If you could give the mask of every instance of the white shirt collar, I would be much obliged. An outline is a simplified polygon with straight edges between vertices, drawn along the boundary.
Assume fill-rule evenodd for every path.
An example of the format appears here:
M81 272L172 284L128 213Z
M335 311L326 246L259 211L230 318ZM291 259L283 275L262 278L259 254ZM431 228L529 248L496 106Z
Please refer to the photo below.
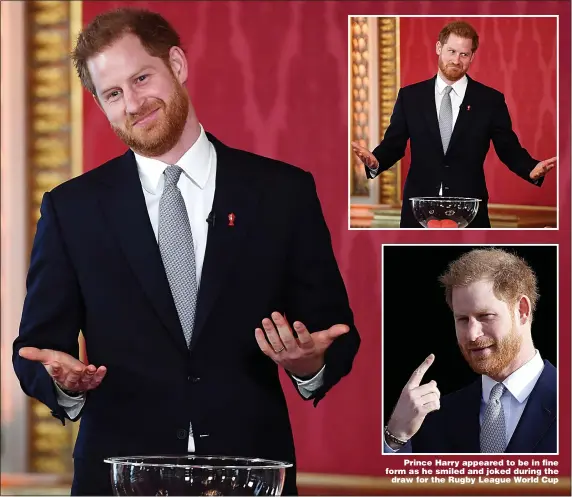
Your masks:
M465 74L463 77L451 85L453 90L459 97L463 98L468 84L468 79ZM448 85L441 77L438 73L436 79L436 87L439 94L442 94L444 90Z
M201 124L199 136L195 142L179 160L176 164L182 168L185 175L200 188L203 190L209 177L211 165L210 156L210 143ZM170 165L156 159L142 156L134 152L143 189L152 194L157 194L160 183L163 178L163 171Z
M542 372L544 367L544 363L538 351L537 350L532 359L515 371L502 382L510 393L520 403L524 402L529 396ZM482 393L484 402L487 403L492 389L497 382L488 376L482 375Z

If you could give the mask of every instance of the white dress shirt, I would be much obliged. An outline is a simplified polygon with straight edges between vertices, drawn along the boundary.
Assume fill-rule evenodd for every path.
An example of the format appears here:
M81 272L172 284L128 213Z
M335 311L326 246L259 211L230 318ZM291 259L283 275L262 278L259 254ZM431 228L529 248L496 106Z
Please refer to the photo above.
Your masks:
M541 374L545 365L538 351L537 350L534 357L520 368L514 372L502 382L506 388L500 400L503 408L505 421L507 443L509 442L521 417L529 397ZM479 419L481 426L486 408L490 395L492 389L497 382L489 377L482 375L482 393L480 413Z
M216 151L201 125L201 131L199 137L191 147L176 164L183 169L177 185L183 196L189 218L194 244L197 278L197 282L200 289L201 277L205 254L208 230L207 219L212 209L215 191L217 163ZM145 157L135 153L135 157L144 196L151 224L158 241L159 203L164 187L164 171L169 165L156 159ZM56 390L59 404L64 408L71 419L75 419L79 414L85 402L85 394L78 397L72 397L64 393L56 383ZM314 377L308 380L301 380L293 376L297 384L301 395L307 398L323 384L324 366ZM188 452L194 452L195 446L191 426L188 447ZM253 331L251 339L255 340Z
M515 371L502 382L506 388L501 398L501 402L504 413L507 445L509 443L519 422L530 395L538 380L544 368L544 363L537 349L532 359ZM482 384L482 394L480 406L479 419L480 426L482 426L483 418L490 395L492 389L497 382L484 374L481 378ZM398 450L394 450L384 441L384 453L412 453L410 441L405 446Z
M468 82L466 75L463 76L463 77L451 85L452 89L449 94L451 99L452 111L452 116L453 120L452 125L452 132L454 129L459 112L461 104L464 98ZM437 117L439 118L441 103L443 99L445 88L450 85L443 80L439 74L437 74L435 85L435 98ZM443 190L443 186L441 182L439 193L441 197Z
M460 107L465 95L468 83L468 79L465 74L462 78L452 84L452 90L450 91L450 95L452 107L452 114L453 120L452 126L453 131L459 113ZM443 80L438 73L435 83L435 100L437 115L439 117L440 110L445 88L450 85Z
M183 170L177 185L184 199L192 233L195 255L197 284L200 289L201 277L205 254L208 230L207 219L212 209L214 198L217 163L215 148L209 140L201 126L201 132L198 138L188 151L184 154L176 164ZM163 173L169 165L158 160L135 154L137 165L149 216L156 239L158 240L159 208L160 199L164 189L165 177Z

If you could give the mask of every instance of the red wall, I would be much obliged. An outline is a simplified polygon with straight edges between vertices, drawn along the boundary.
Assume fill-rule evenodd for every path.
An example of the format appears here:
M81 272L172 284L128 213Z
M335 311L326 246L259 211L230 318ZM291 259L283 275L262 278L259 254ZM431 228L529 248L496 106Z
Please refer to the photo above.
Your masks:
M562 28L560 47L561 64L560 185L560 225L569 230L528 232L451 230L441 234L438 230L348 231L348 168L347 163L348 15L439 14L463 10L465 14L514 14L559 13L569 19L569 4L554 2L358 2L340 1L318 2L115 2L84 2L84 20L110 8L128 4L151 8L164 14L181 33L190 58L190 96L205 127L230 145L290 162L314 174L342 274L345 280L363 343L352 373L330 392L317 409L299 399L289 383L285 382L300 467L302 471L384 475L385 467L394 465L395 459L380 456L381 424L381 290L381 243L561 243L561 299L570 301L570 33ZM124 151L90 97L86 95L84 115L84 157L86 170ZM517 64L511 61L517 52L511 44L500 51L483 45L476 68L493 53L514 72ZM560 468L570 468L570 423L563 423ZM570 317L568 312L562 314L560 351L570 351ZM570 370L563 358L559 358L561 392L570 392ZM531 108L520 106L522 89L509 92L519 103L518 107L509 99L510 108L522 118ZM570 401L560 402L560 420L570 418ZM543 145L535 134L524 139L530 150ZM483 80L507 92L507 82L491 81L479 72ZM426 78L435 71L427 57ZM403 315L415 316L416 303L408 303L412 311ZM542 125L551 125L552 115L547 113ZM423 39L434 39L436 31L432 28ZM554 152L553 140L547 145L550 155Z
M451 20L462 19L471 23L478 33L480 45L468 74L473 78L504 93L513 123L513 128L519 137L521 143L535 159L543 160L556 156L556 84L557 78L556 59L556 18L521 17L517 18L468 18L422 17L418 18L400 18L401 85L403 86L427 79L435 74L437 66L437 58L434 47L441 28ZM485 163L485 170L491 203L556 206L556 174L548 175L542 187L538 188L520 179L499 160L492 145ZM404 169L409 169L409 151L403 163Z

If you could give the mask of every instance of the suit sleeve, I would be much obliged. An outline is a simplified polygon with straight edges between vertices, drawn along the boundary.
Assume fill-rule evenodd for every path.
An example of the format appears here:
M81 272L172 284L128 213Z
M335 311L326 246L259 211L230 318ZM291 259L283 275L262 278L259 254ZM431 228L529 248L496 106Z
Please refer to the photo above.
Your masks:
M65 424L65 418L70 419L65 410L59 403L54 383L42 364L22 358L18 353L21 348L27 346L62 351L77 358L79 354L78 335L83 323L84 313L78 282L64 245L51 195L47 192L43 198L40 217L32 249L31 260L26 283L27 292L24 304L19 333L13 345L13 366L25 394L38 400L51 409L52 415Z
M404 156L409 136L409 132L405 115L403 99L403 90L400 89L392 114L389 125L386 130L382 141L372 152L379 162L379 168L374 172L365 166L367 178L376 178L377 175L391 167Z
M360 338L355 326L346 291L333 251L330 234L325 222L312 175L307 172L296 193L296 212L287 269L288 273L286 317L290 323L298 320L305 324L310 332L327 329L335 324L347 324L351 330L336 339L326 351L322 386L305 399L313 399L315 406L341 378L349 373L360 343ZM292 380L297 388L296 381Z
M503 95L499 93L497 102L493 111L493 116L491 126L491 136L495 150L500 160L513 172L527 181L540 187L544 179L532 180L529 175L534 168L540 161L532 157L525 148L522 147L516 134L513 130L510 115Z

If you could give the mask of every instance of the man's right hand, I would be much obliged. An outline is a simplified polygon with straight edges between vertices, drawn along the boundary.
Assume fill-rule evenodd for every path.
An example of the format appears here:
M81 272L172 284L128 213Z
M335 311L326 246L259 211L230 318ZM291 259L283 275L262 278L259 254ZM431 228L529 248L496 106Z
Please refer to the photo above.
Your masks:
M72 356L63 352L47 349L40 349L32 347L24 347L19 350L19 355L24 358L42 363L50 375L61 389L76 393L80 393L97 388L105 376L107 371L106 366L101 366L97 368L93 365L86 365Z
M387 427L388 431L397 438L404 441L409 440L420 428L427 414L440 408L440 393L434 380L430 382L420 386L423 376L434 361L435 357L432 353L425 360L415 371L405 386L397 403Z
M352 148L354 152L363 163L369 168L374 170L379 167L379 163L375 156L367 149L361 146L356 142L351 142Z

